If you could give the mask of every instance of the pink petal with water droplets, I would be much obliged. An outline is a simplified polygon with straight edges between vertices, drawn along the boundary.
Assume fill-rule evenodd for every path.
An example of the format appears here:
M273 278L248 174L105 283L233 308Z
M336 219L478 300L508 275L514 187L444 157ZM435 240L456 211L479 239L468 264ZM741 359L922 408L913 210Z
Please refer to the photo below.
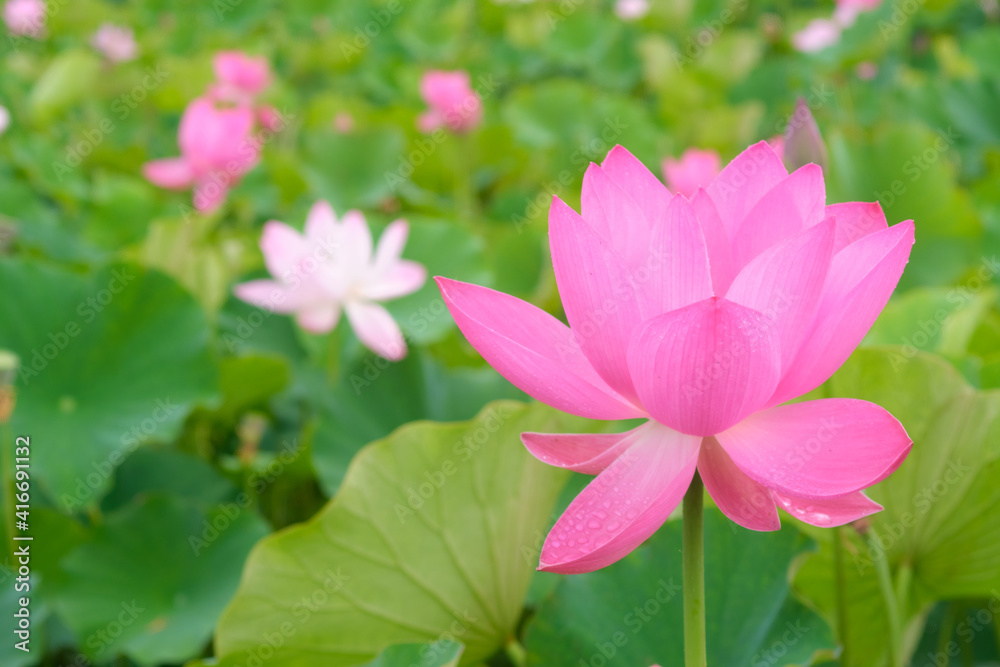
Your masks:
M644 425L627 432L610 434L559 434L521 433L521 439L529 452L544 463L586 474L595 475L601 472L644 433Z
M873 403L855 399L821 399L776 407L754 414L716 437L736 465L757 482L781 493L808 498L823 498L851 493L875 484L896 469L910 451L911 441L901 424L883 408Z
M714 438L705 438L701 447L698 464L698 471L710 496L718 507L728 518L746 528L759 531L771 531L780 529L780 523L773 499L769 490L749 477L736 466L725 451Z
M680 502L690 483L696 467L700 438L681 434L654 422L649 422L642 427L643 433L579 494L556 523L544 543L538 569L568 574L587 572L602 568L624 557L656 531Z
M801 498L773 492L773 495L779 506L795 518L812 525L826 528L840 526L880 511L884 508L860 491L838 497L818 499Z
M780 344L775 332L763 315L726 299L714 297L646 321L634 332L629 349L629 366L642 405L658 421L680 432L709 437L729 427L761 407L772 393L780 372Z
M611 420L646 416L643 411L613 391L595 371L578 346L570 329L549 314L522 300L487 288L438 277L436 281L452 316L467 339L486 361L511 382L536 399L563 411L589 418Z

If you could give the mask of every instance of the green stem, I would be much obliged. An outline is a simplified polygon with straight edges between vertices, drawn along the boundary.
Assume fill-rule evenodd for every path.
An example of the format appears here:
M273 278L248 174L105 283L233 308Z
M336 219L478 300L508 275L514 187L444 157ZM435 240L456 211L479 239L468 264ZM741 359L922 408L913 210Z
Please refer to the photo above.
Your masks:
M881 543L874 528L869 528L870 543L878 555L875 561L875 566L879 584L886 610L889 624L889 643L890 667L902 667L902 621L897 596L893 586L892 578L886 554L878 547Z
M837 617L837 633L840 640L841 648L840 664L846 667L850 667L849 632L848 607L846 585L846 577L844 561L844 552L842 527L835 527L833 531L833 549L835 573L835 593Z
M707 667L705 624L704 555L703 530L703 482L696 472L683 501L683 598L685 667Z
M454 163L457 167L455 174L455 189L454 193L456 216L460 224L469 225L474 224L477 216L475 197L472 178L473 162L471 153L472 149L472 138L468 135L458 135L454 143L458 153L457 158Z
M505 653L512 663L517 667L525 667L527 660L527 654L526 650L520 642L515 638L511 638L505 645Z
M897 602L897 606L902 624L905 625L908 616L909 592L912 582L912 578L913 572L912 567L908 561L904 560L900 565L897 572L895 588Z

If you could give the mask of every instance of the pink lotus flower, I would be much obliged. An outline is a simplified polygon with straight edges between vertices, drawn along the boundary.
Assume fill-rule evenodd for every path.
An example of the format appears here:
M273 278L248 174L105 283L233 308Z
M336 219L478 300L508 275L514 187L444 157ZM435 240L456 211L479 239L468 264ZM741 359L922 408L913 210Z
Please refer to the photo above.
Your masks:
M834 14L834 19L841 27L848 27L854 24L859 14L877 9L881 4L883 0L836 0L836 8Z
M251 102L252 98L264 91L271 84L271 75L268 61L263 56L253 57L238 51L224 51L216 54L213 59L213 68L216 78L216 83L211 90L211 94L219 99L240 103Z
M275 280L257 280L237 285L234 290L237 297L251 304L279 313L295 313L297 322L309 332L320 333L332 330L339 320L342 308L359 339L365 346L386 359L398 360L406 356L407 350L402 333L390 314L377 303L410 294L420 288L426 280L426 271L421 264L400 258L408 236L408 224L403 220L394 221L383 231L373 255L371 233L362 213L349 210L339 223L330 204L320 200L310 210L303 234L280 222L272 221L265 225L260 245L269 272Z
M476 127L482 120L482 102L476 91L471 87L469 73L462 71L447 72L443 71L429 71L423 77L420 84L421 96L431 108L418 118L418 127L422 132L429 133L443 126L457 133L467 132Z
M826 399L786 404L823 383L848 357L883 309L907 263L915 231L911 220L889 228L878 203L825 204L824 178L815 164L789 174L766 142L759 142L735 158L708 187L687 198L673 195L624 147L613 148L601 166L591 165L584 178L581 216L555 197L548 220L554 271L569 326L529 303L479 286L437 278L443 296L462 333L494 368L535 399L567 412L599 420L647 419L626 433L589 435L522 434L526 447L545 463L597 476L573 502L551 530L541 552L540 569L566 573L588 572L615 562L651 536L679 504L697 469L716 504L732 520L755 531L779 528L778 508L819 527L840 525L882 509L861 492L893 472L912 446L901 424L880 406L857 399Z
M255 118L253 110L246 107L220 108L214 100L203 96L191 102L181 118L178 140L181 152L180 157L152 161L143 165L143 174L151 182L161 187L177 190L194 188L193 200L196 209L205 212L212 211L224 202L228 192L259 160L259 144L252 136Z
M347 134L353 131L355 124L353 116L347 112L343 111L337 113L332 120L332 126L335 132L342 134Z
M650 0L616 0L614 11L620 20L627 21L634 21L639 20L647 15L650 9Z
M10 113L6 107L0 105L0 136L7 130L10 125L11 121L11 117Z
M46 6L44 0L8 0L3 7L3 17L9 31L15 35L39 38L45 35L45 28Z
M663 162L663 171L668 188L673 192L689 198L700 187L705 187L719 174L721 161L719 155L715 151L690 148L684 152L679 160L668 157Z
M841 35L841 26L837 21L826 19L814 19L801 30L793 35L792 44L795 49L804 53L813 53L824 49L838 42Z
M138 49L133 32L130 28L118 26L108 23L103 23L90 41L92 46L105 56L107 60L113 63L130 61L136 57Z

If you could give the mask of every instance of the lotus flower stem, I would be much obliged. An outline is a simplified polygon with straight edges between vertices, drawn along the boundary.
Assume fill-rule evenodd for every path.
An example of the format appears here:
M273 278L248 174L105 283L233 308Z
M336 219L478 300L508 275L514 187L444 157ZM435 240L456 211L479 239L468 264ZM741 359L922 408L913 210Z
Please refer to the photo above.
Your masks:
M704 550L703 537L703 482L696 472L683 500L683 595L685 667L707 667L705 628Z
M889 626L889 667L902 667L903 663L901 655L902 645L902 621L897 597L894 588L887 556L883 551L875 560L875 567L883 599L886 609ZM871 545L881 544L875 529L871 528L868 533Z
M841 527L834 527L833 532L833 546L835 577L835 594L837 614L837 633L841 646L840 662L846 667L850 666L848 607L846 587L846 579L844 565L844 547L843 543L844 537Z

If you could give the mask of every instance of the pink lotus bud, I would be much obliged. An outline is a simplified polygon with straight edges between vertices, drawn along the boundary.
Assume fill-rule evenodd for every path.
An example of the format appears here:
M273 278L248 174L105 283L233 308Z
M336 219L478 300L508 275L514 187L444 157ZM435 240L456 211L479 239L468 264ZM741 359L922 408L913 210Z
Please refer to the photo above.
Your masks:
M457 134L467 132L476 127L481 121L483 112L481 99L475 90L471 88L469 73L462 71L449 72L436 70L427 72L421 81L420 88L421 94L430 109L418 118L418 127L421 131L429 133L444 125Z
M811 111L804 98L799 98L796 104L795 111L789 121L784 134L784 150L783 161L788 168L793 170L810 163L814 163L825 169L828 160L826 148L818 127Z
M254 167L259 160L260 144L252 135L255 124L254 111L248 107L218 108L215 100L209 97L201 97L191 102L182 116L178 133L178 142L182 154L178 157L152 161L143 166L143 174L151 182L161 187L179 190L194 188L194 205L200 211L212 211L224 202L229 189L237 184L245 173Z
M814 19L804 28L792 36L792 43L795 49L801 52L810 53L822 50L838 42L841 35L841 27L837 22L827 19Z
M855 71L859 79L868 81L874 79L878 73L878 66L874 63L869 61L865 61L857 64Z
M351 132L354 128L355 123L351 114L347 112L338 112L335 116L332 122L333 127L335 131L341 134L346 134Z
M104 55L107 60L113 63L130 61L136 57L138 48L134 38L133 32L130 28L118 26L108 23L104 23L93 36L91 42L92 46Z
M636 21L646 16L650 9L650 0L617 0L615 6L614 10L619 19L626 21Z
M278 132L284 129L286 123L285 119L277 109L269 105L263 105L257 108L257 117L261 126L273 132Z
M223 92L229 92L247 96L254 96L259 94L271 84L270 68L267 60L263 56L257 57L252 57L240 51L225 51L216 54L213 60L213 67L218 84Z
M15 35L37 38L44 36L45 30L46 6L44 0L8 0L3 7L3 17L9 31Z

